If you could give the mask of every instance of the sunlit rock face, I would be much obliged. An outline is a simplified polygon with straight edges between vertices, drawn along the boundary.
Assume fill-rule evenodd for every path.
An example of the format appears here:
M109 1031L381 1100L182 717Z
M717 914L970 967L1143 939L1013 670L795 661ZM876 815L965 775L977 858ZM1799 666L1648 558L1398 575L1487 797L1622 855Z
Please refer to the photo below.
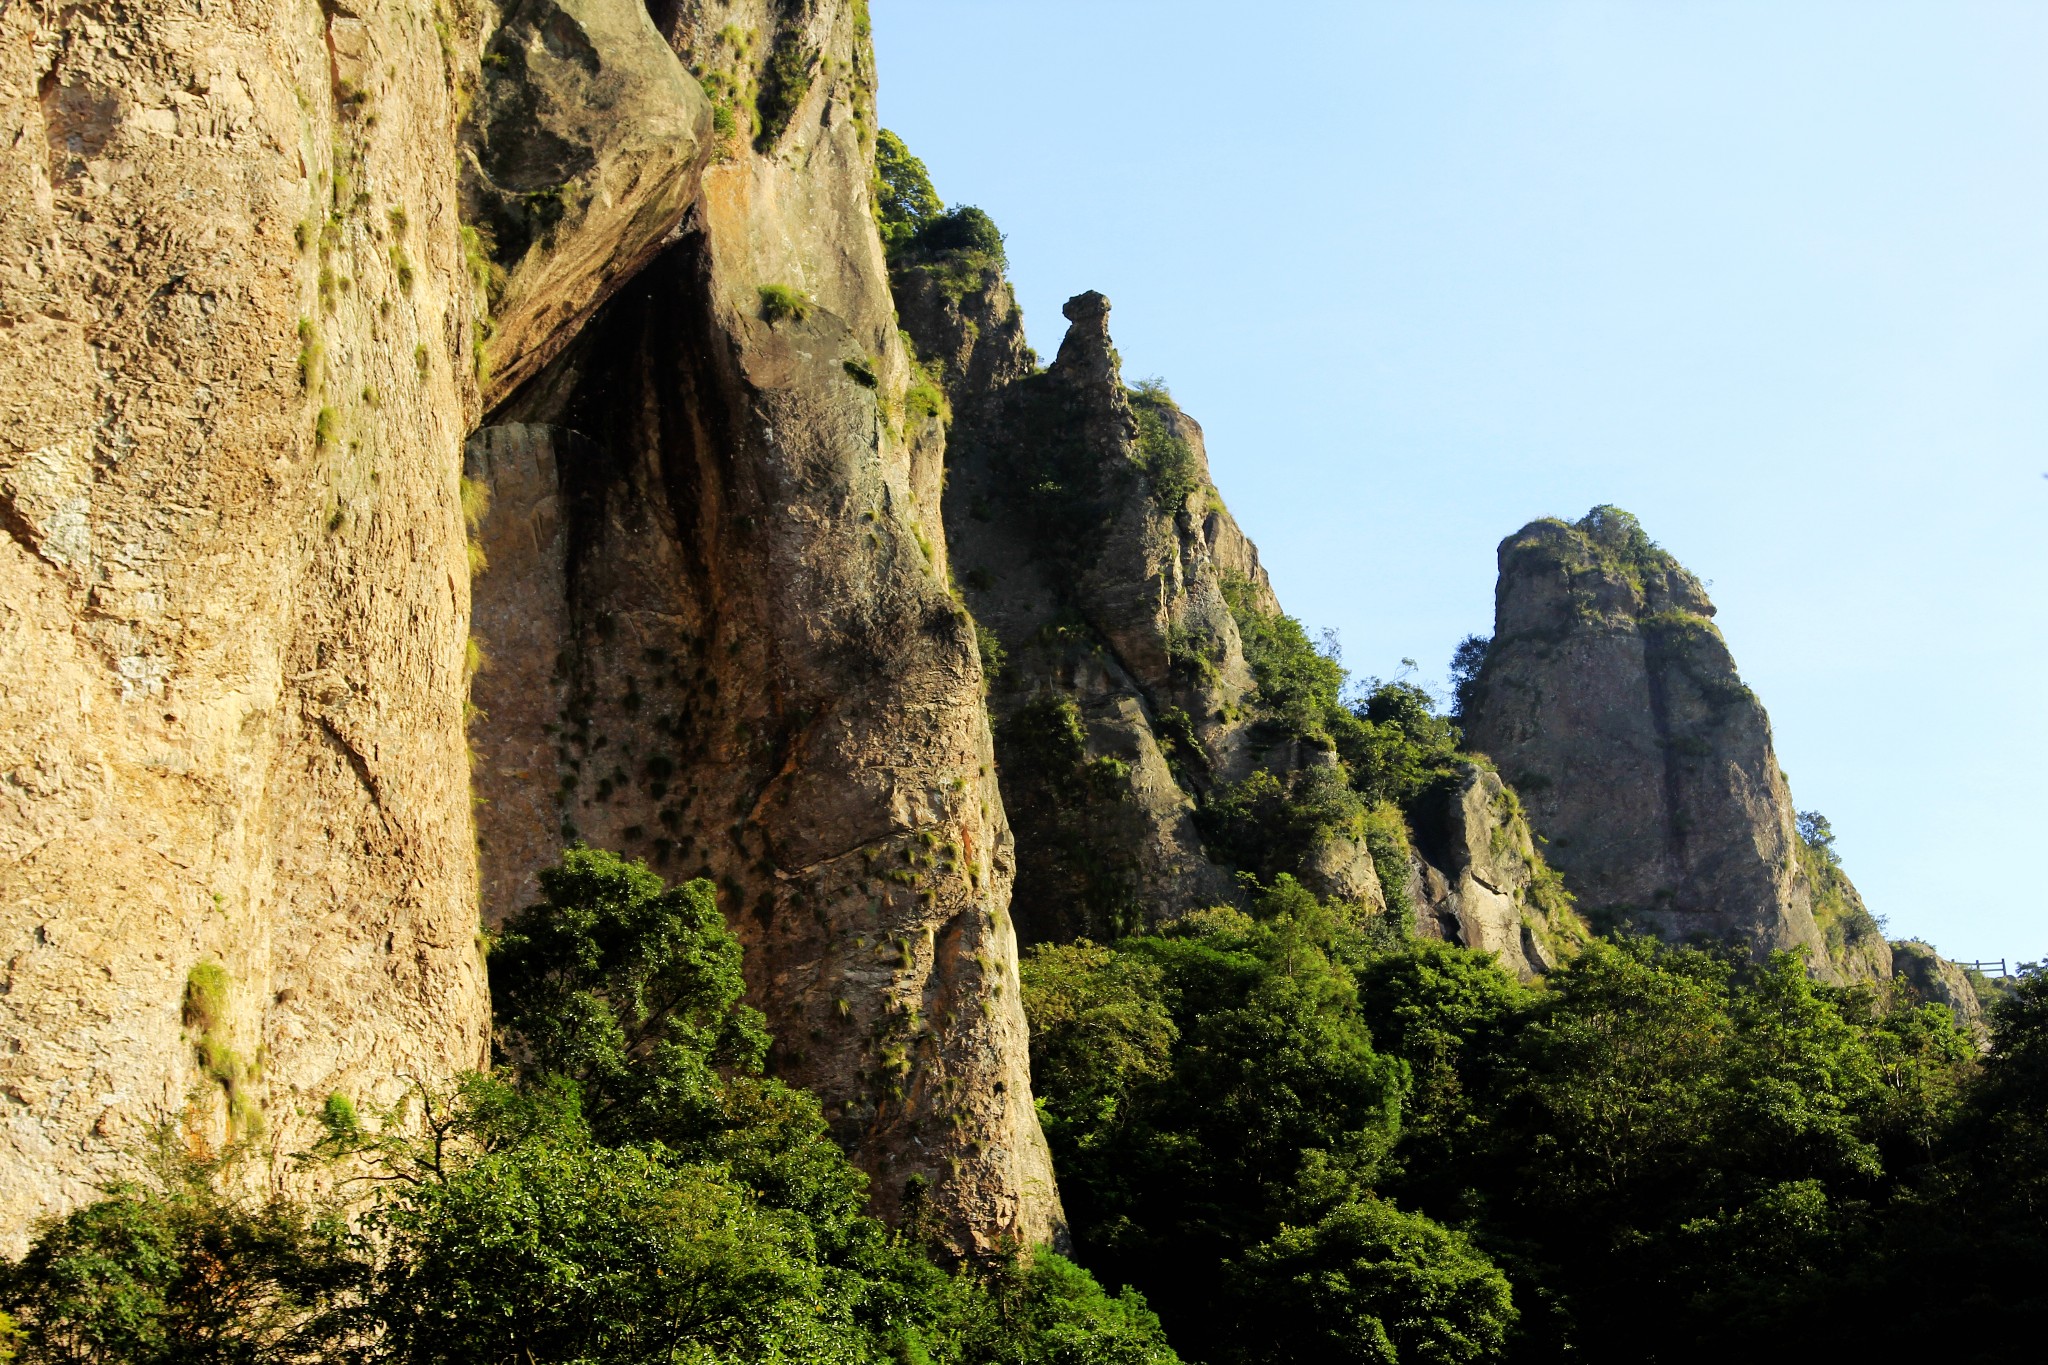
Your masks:
M719 881L786 1076L815 1087L892 1215L909 1189L962 1248L1056 1237L1059 1207L1030 1095L1008 896L1013 851L995 779L973 628L947 591L939 511L944 425L903 417L907 370L869 205L874 75L863 5L539 0L434 15L392 2L271 8L144 1L118 9L0 13L9 142L0 156L0 368L0 963L0 1250L20 1251L32 1219L87 1199L161 1116L210 1143L261 1132L281 1183L328 1093L372 1103L487 1061L488 1003L476 932L530 895L533 871L577 836ZM796 305L770 315L765 285Z
M1769 720L1758 698L1742 683L1700 581L1652 543L1628 514L1602 507L1577 523L1535 521L1501 543L1494 636L1463 703L1467 742L1492 759L1523 801L1545 854L1596 924L1627 922L1677 942L1697 937L1736 942L1755 952L1802 948L1828 979L1881 979L1890 976L1890 953L1875 927L1844 904L1824 924L1816 917L1815 882L1803 862L1791 795L1772 748Z

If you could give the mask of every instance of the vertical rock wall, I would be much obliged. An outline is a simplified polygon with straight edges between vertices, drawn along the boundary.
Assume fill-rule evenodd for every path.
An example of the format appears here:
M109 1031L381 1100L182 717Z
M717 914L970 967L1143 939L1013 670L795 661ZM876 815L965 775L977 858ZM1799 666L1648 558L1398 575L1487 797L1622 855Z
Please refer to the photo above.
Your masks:
M1494 637L1463 704L1468 743L1493 758L1524 801L1547 854L1594 920L1626 920L1677 941L1697 935L1739 942L1754 951L1803 947L1828 979L1888 978L1890 956L1873 924L1852 943L1833 942L1815 918L1813 886L1801 863L1791 795L1773 752L1768 717L1739 677L1699 581L1651 543L1628 514L1602 507L1577 523L1536 521L1501 543Z
M721 102L722 141L676 238L471 442L472 475L490 486L478 616L487 656L520 655L516 674L480 675L479 786L487 915L501 917L528 895L532 870L572 838L621 849L673 877L709 875L747 946L750 989L777 1034L777 1072L820 1093L838 1136L875 1178L875 1202L886 1214L925 1199L963 1247L1050 1240L1060 1227L1057 1195L1031 1098L1009 897L1014 855L994 772L972 624L949 593L937 505L944 432L904 403L910 379L869 206L872 62L860 5L681 4L656 13L662 31Z
M1264 610L1278 610L1259 560L1210 483L1200 427L1166 400L1154 401L1154 414L1187 453L1183 487L1160 495L1139 456L1139 426L1108 331L1108 300L1089 292L1068 302L1069 330L1050 369L1034 369L1008 286L993 264L911 254L894 272L898 296L909 335L940 374L956 418L949 453L945 522L956 577L1000 667L989 696L1002 744L1005 789L1028 856L1020 869L1016 912L1025 938L1106 937L1237 895L1228 871L1208 858L1194 820L1196 792L1245 774L1257 760L1247 702L1253 684L1223 586L1228 578Z
M432 1077L483 1059L487 1003L477 953L463 714L469 594L457 488L463 435L475 410L474 303L460 252L454 154L458 88L474 69L473 32L418 5L135 0L114 4L15 4L0 14L0 652L0 1251L20 1251L31 1218L88 1197L155 1120L176 1116L199 1138L260 1134L264 1151L289 1152L329 1091L374 1098L404 1072ZM218 966L223 989L187 1010L187 977L202 962ZM210 1073L195 1053L202 1032L216 1045Z

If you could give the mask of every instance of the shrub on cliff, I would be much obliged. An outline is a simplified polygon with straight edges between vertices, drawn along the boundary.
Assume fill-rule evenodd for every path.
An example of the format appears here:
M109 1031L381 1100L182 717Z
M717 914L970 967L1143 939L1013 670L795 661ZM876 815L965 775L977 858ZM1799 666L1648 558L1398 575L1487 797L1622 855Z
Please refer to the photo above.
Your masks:
M1332 731L1350 718L1340 701L1347 676L1340 662L1317 649L1296 618L1259 609L1250 581L1226 574L1222 587L1241 636L1244 655L1257 684L1257 704L1262 719L1290 735L1335 748Z
M927 224L941 216L944 210L924 163L912 154L897 134L884 128L877 135L874 182L871 191L873 209L884 248L891 255L911 241Z
M1167 418L1179 411L1165 385L1157 380L1141 381L1128 391L1137 427L1135 457L1148 482L1156 505L1169 515L1180 511L1189 496L1201 486L1197 463L1190 443L1174 433Z

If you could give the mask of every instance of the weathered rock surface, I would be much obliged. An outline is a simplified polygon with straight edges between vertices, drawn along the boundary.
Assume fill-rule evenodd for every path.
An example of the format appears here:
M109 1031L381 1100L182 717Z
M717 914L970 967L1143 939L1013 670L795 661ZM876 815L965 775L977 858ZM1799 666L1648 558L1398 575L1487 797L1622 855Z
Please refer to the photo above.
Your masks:
M484 49L480 85L463 127L463 208L502 275L494 305L486 401L494 403L526 379L572 339L593 310L652 259L697 195L699 172L714 150L712 106L655 26L642 0L512 0Z
M1008 286L993 263L912 257L894 272L903 321L921 353L939 368L956 420L950 439L945 524L956 578L1002 663L990 693L1008 804L1023 847L1015 905L1025 939L1107 936L1237 897L1229 872L1206 855L1194 819L1197 795L1219 780L1241 778L1259 758L1244 703L1254 686L1224 589L1227 578L1264 610L1278 609L1258 558L1210 484L1200 427L1165 399L1138 395L1183 453L1177 483L1164 483L1145 464L1139 421L1107 331L1108 300L1096 293L1079 294L1065 306L1070 327L1049 370L1033 368ZM1325 894L1378 895L1369 860L1346 848L1303 870ZM1057 744L1048 706L1072 707L1081 747L1070 754Z
M1988 1045L1989 1033L1982 1004L1964 969L1941 955L1928 944L1916 940L1894 941L1889 945L1894 973L1921 1000L1946 1006L1955 1016L1958 1023L1983 1045Z
M454 30L446 54L432 25L399 4L270 6L138 0L121 6L22 4L0 16L0 645L0 1252L19 1252L31 1220L90 1196L157 1118L180 1115L199 1138L225 1137L231 1087L247 1133L267 1115L265 1148L289 1153L330 1091L389 1100L404 1073L433 1078L484 1059L487 1001L477 952L463 719L469 593L457 489L463 436L475 413L471 291L461 258L453 132L476 35ZM188 973L204 960L226 969L227 1011L212 1033L238 1056L224 1074L203 1074L181 1014Z
M922 1187L959 1244L1040 1243L1059 1235L1059 1202L1031 1097L1009 896L1014 857L995 772L972 622L949 596L937 541L943 429L904 418L909 375L869 206L870 60L857 6L679 5L664 27L698 71L792 45L815 73L783 117L725 145L674 242L471 441L471 476L489 484L477 626L492 663L478 679L480 828L487 917L500 918L530 894L532 873L575 837L644 857L669 876L712 876L747 947L748 984L778 1037L777 1072L820 1093L836 1133L875 1178L875 1203L887 1214ZM790 290L797 307L770 307L763 286Z
M1552 971L1580 948L1590 935L1561 882L1539 853L1518 799L1492 769L1468 762L1417 823L1419 851L1410 892L1418 934L1496 954L1504 966L1525 982Z
M518 0L501 23L377 2L273 11L147 0L115 10L34 5L0 12L10 150L0 154L0 403L0 963L0 1250L18 1250L31 1218L87 1197L155 1116L180 1112L201 1138L261 1125L284 1154L332 1090L371 1101L484 1060L488 1004L476 944L479 889L493 917L530 896L532 871L577 834L718 879L749 946L750 986L781 1034L780 1069L820 1090L890 1213L916 1174L962 1245L1053 1236L1059 1208L1030 1096L1006 895L1012 868L971 627L944 588L942 424L903 412L908 373L867 201L874 73L860 4L803 4ZM226 969L225 1018L185 1024L186 976L204 960ZM239 1055L228 1075L199 1073L196 1029ZM790 289L799 317L764 317L761 286ZM490 559L472 624L471 551ZM472 438L483 406L520 397Z
M1775 757L1765 709L1741 682L1700 582L1651 542L1628 514L1602 507L1577 523L1537 520L1501 543L1494 636L1462 708L1468 744L1491 757L1523 800L1546 853L1596 924L1624 920L1678 941L1698 936L1735 941L1755 951L1801 947L1828 979L1885 979L1890 957L1873 925L1843 924L1833 936L1815 919L1813 882L1802 862L1790 792Z

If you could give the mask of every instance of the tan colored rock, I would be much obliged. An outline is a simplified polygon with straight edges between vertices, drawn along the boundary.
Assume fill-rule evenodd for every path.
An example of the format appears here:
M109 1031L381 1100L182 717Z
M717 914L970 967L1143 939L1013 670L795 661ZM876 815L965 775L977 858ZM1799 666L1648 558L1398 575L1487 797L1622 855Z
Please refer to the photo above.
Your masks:
M678 226L697 193L699 172L714 150L711 103L651 21L643 0L511 0L485 48L479 87L463 127L463 216L483 231L504 279L494 307L487 402L496 403L559 352L600 304L649 262Z
M747 128L721 151L675 243L597 313L586 331L509 401L471 446L473 475L492 484L477 610L528 656L477 730L487 912L500 917L526 896L533 871L571 837L645 857L669 877L711 876L746 947L750 992L777 1034L776 1072L819 1092L837 1135L874 1177L875 1204L892 1217L920 1187L961 1247L1045 1242L1061 1234L1057 1193L1032 1101L1008 895L1014 857L995 772L972 623L949 595L936 533L943 430L907 421L902 399L909 377L868 201L872 67L858 5L820 4L786 19L779 5L678 5L663 27L696 70L727 73L784 45L811 56L813 77L776 127ZM802 315L767 306L764 285L793 292ZM529 657L559 638L558 667ZM478 679L480 697L499 687L495 664Z
M1773 751L1768 717L1739 677L1700 582L1650 542L1628 514L1602 507L1578 523L1536 521L1501 543L1494 638L1463 708L1468 744L1491 757L1527 805L1532 826L1548 840L1544 850L1595 922L1628 921L1677 941L1697 936L1735 941L1756 952L1801 947L1826 979L1881 979L1890 973L1882 941L1845 953L1815 920L1812 882L1801 864L1790 793Z
M184 1119L202 1139L265 1128L280 1156L304 1145L309 1118L335 1089L373 1103L486 1058L487 996L476 949L478 877L495 916L529 895L566 835L651 854L672 873L710 871L748 941L750 985L781 1033L780 1070L829 1102L893 1213L914 1176L963 1246L1055 1236L1059 1204L1032 1106L1007 904L1012 848L996 789L971 627L945 592L941 428L904 418L907 367L867 203L873 82L861 5L665 4L658 32L633 0L520 0L498 32L378 1L275 12L147 1L0 11L0 1250L19 1251L30 1220L91 1195L144 1126L197 1098ZM534 375L515 407L466 443L478 545L483 669L471 694L471 547L464 542L464 438L477 426L488 348L492 398ZM184 1009L188 973L201 962L223 968L225 1004L211 1022ZM701 79L763 115L730 138L711 137ZM759 288L783 284L811 300L808 317L770 321ZM502 230L493 265L462 232L461 202ZM193 1033L241 1055L229 1077L198 1074Z
M225 968L228 1008L216 1034L242 1057L236 1089L282 1165L330 1091L388 1100L406 1073L433 1078L484 1059L486 996L477 952L463 724L468 585L457 493L462 436L474 411L470 292L461 264L452 137L467 34L447 50L412 8L391 4L277 7L139 0L123 6L16 4L0 18L0 615L0 1252L19 1252L32 1219L88 1198L158 1117L179 1115L203 1139L226 1136L226 1086L200 1071L181 1009L189 971L203 961Z

